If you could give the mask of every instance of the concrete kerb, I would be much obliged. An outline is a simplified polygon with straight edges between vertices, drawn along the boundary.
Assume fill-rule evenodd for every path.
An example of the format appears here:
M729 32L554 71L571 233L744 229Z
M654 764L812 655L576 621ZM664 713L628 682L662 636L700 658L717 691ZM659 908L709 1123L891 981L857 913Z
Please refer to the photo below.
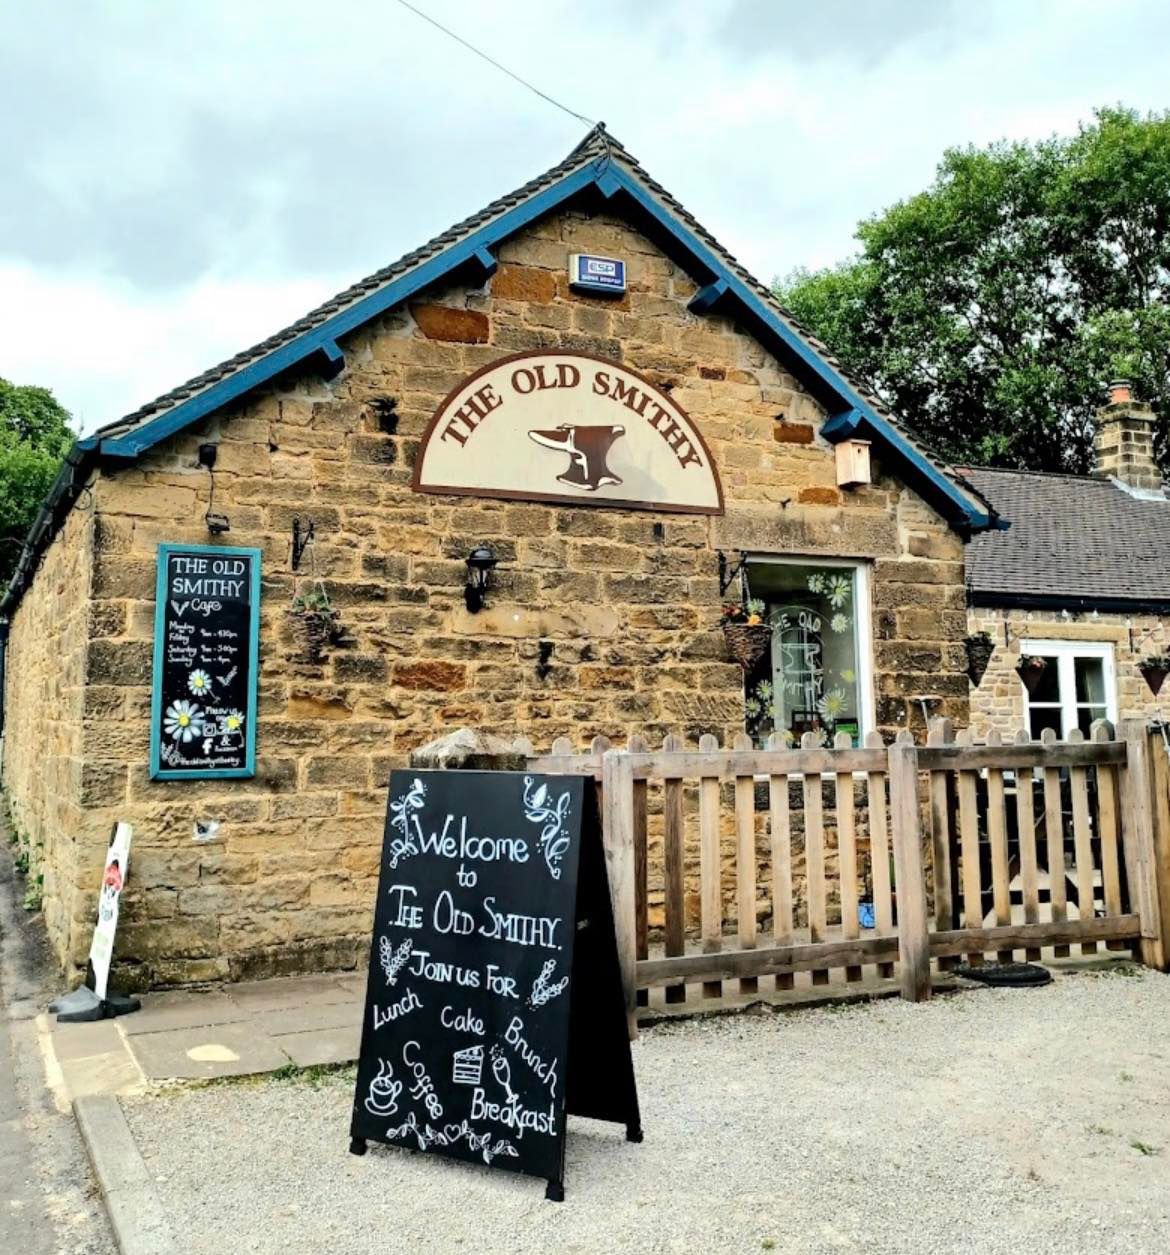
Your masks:
M74 1114L103 1196L116 1242L123 1255L179 1255L174 1235L167 1220L153 1182L135 1142L118 1100L110 1095L93 1095L77 1098L73 1105Z

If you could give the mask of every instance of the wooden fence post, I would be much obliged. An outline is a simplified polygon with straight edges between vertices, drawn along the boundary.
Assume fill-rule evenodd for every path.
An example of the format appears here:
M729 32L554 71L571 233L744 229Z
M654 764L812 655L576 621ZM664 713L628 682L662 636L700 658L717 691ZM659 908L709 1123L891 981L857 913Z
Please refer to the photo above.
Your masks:
M1123 830L1131 898L1141 917L1140 960L1148 966L1165 970L1167 944L1160 910L1154 826L1155 807L1145 723L1139 720L1122 720L1119 725L1119 737L1126 743L1127 755L1122 784Z
M895 865L900 977L902 998L912 1001L926 1001L931 994L929 936L921 841L922 837L918 795L917 749L913 744L898 742L888 748L888 767L891 831Z
M1161 728L1149 732L1148 746L1154 801L1153 809L1155 872L1161 921L1164 961L1170 962L1170 756Z
M648 785L645 779L632 781L633 805L635 913L636 960L648 959L648 849L647 816ZM633 734L627 739L630 754L647 752L648 743L639 735ZM636 1005L648 1005L648 990L636 990Z
M626 1004L630 1040L636 1039L636 978L637 944L635 862L634 784L632 763L629 754L610 748L602 757L603 806L602 811L604 848L612 903L619 961Z

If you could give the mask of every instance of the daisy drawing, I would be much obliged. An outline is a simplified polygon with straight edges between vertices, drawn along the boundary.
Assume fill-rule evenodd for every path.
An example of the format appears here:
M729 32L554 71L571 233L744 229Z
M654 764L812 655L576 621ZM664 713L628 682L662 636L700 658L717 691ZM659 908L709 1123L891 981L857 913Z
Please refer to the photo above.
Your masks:
M851 625L851 620L849 616L843 613L836 613L830 621L830 626L833 632L838 633L844 633Z
M847 701L845 692L840 688L832 688L817 703L818 710L823 719L829 722L836 722L845 712Z
M223 718L223 728L226 733L239 733L242 729L244 722L244 715L238 710L230 710Z
M830 577L827 581L826 590L830 604L835 610L844 606L851 594L851 581L849 577L839 575Z
M200 707L185 700L177 700L166 709L164 720L164 732L174 740L187 743L203 734L203 717Z
M189 691L197 696L207 696L211 690L211 679L208 673L200 668L191 672L188 682Z

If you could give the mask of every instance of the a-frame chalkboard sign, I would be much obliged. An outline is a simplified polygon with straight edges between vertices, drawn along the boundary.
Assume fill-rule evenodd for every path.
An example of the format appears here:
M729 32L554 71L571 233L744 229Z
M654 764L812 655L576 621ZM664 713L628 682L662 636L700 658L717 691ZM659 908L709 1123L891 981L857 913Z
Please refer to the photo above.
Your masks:
M517 772L395 771L391 779L351 1132L351 1152L365 1154L368 1139L544 1177L550 1199L562 1200L567 1113L624 1124L629 1141L642 1136L595 792L592 780Z

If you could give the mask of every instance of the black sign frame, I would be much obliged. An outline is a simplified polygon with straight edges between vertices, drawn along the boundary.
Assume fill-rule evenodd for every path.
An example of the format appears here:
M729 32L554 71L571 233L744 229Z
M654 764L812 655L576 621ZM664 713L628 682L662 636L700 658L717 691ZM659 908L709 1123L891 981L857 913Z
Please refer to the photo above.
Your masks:
M261 572L261 550L254 548L163 543L158 546L150 738L150 777L159 780L249 778L255 775ZM176 692L183 666L176 666L167 649L177 622L194 631L217 620L231 625L218 628L239 643L216 646L217 663L199 653L197 647L189 644L184 647L200 665L188 667L188 688L198 680L209 696L225 696L216 706L229 708L218 720L210 741L218 737L222 745L203 750L205 757L213 752L222 765L183 765L182 747L200 738L193 725L206 732L206 726L195 722L203 712L196 690ZM187 561L207 567L181 573L183 579L206 582L207 594L173 597L174 563ZM224 615L226 598L230 607Z
M351 1127L350 1152L364 1155L369 1139L547 1179L546 1198L563 1200L567 1114L625 1124L627 1140L641 1142L642 1133L594 782L583 777L461 770L392 772Z

